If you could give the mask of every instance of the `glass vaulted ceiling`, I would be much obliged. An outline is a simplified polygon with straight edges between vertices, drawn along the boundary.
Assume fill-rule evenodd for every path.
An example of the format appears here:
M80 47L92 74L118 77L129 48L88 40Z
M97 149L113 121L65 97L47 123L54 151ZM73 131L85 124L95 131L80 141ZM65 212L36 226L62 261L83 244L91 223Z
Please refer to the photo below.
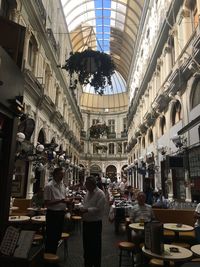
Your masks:
M102 51L111 55L116 65L116 69L120 74L116 74L118 78L121 77L126 81L128 80L130 67L133 59L133 55L139 27L143 6L145 0L61 0L62 2L67 24L71 37L73 49L75 51L82 51L90 47L94 50ZM118 93L123 92L126 86L117 86L117 92L115 90L116 86L112 91L107 90L107 94L112 93ZM89 90L87 86L84 91L88 92ZM125 82L123 80L120 84L121 85Z

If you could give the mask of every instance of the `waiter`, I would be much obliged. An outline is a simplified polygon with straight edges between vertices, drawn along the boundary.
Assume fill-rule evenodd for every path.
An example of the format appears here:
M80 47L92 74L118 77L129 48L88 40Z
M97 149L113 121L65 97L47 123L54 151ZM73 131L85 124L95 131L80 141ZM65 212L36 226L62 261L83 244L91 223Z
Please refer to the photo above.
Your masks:
M83 217L83 238L84 260L84 267L101 267L101 261L102 227L102 219L105 206L105 195L103 191L96 186L96 180L92 175L86 178L85 184L87 192L83 201L83 208L81 209Z
M59 240L61 239L61 237L63 229L64 218L66 209L66 191L65 187L63 183L64 172L63 168L59 167L54 169L53 174L53 179L45 186L44 191L44 201L46 208L47 206L46 217L46 233L45 252L50 253L56 254Z

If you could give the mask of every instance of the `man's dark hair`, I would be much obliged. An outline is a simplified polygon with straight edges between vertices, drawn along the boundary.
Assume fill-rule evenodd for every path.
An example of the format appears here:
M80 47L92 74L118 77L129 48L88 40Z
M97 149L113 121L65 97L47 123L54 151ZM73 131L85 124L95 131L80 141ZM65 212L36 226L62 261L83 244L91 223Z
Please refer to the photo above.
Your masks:
M62 167L58 167L54 169L53 173L53 177L55 177L59 172L63 172L63 168Z
M86 182L90 182L92 184L96 186L96 178L93 176L90 176L86 177Z

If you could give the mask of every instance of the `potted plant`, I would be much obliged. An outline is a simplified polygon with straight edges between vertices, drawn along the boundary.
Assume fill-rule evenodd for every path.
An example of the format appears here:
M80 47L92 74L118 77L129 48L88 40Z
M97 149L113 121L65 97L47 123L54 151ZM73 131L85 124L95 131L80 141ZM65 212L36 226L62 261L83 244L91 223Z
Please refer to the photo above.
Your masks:
M104 93L104 88L108 85L112 87L111 77L114 73L115 65L110 55L103 52L93 50L89 48L81 52L71 52L69 57L66 61L65 65L63 67L69 73L70 77L70 88L74 90L77 86L78 82L83 85L89 84L94 87L95 92L101 95Z

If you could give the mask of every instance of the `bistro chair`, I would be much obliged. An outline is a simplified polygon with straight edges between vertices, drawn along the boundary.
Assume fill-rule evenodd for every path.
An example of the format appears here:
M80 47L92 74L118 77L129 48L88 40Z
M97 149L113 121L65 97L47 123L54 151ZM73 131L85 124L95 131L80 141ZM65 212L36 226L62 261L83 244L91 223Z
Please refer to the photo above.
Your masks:
M79 231L80 233L81 231L81 225L82 217L78 215L72 215L71 218L72 222L73 220L75 230Z
M64 246L64 258L66 261L66 255L68 255L68 239L70 235L71 234L67 233L63 232L61 236L61 240L62 240L64 244L63 248Z
M47 267L50 266L54 267L59 266L57 265L59 261L59 257L55 254L49 253L44 253L43 258L45 265L43 266Z
M135 244L131 242L123 241L118 244L119 252L119 267L126 266L134 266L134 258Z
M157 267L162 266L160 267L164 266L164 261L160 259L156 259L154 258L149 261L149 266L153 267ZM174 262L172 261L170 261L169 264L170 267L173 266L174 266Z

